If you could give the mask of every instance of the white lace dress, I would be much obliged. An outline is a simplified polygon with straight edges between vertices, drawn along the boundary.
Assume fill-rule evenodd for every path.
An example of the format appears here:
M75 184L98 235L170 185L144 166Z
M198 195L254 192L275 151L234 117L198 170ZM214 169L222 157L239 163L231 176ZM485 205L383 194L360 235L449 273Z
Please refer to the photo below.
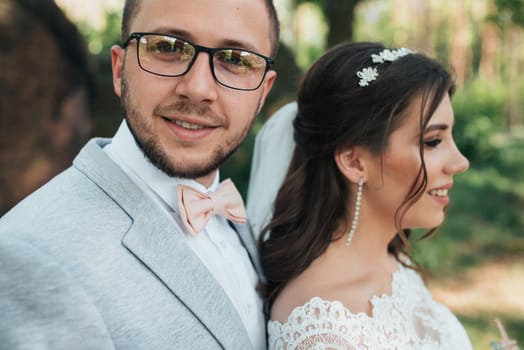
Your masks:
M337 301L327 301L315 296L306 304L293 310L286 323L271 320L268 324L269 342L269 350L315 349L346 350L415 350L469 350L473 348L463 327L447 307L434 301L419 275L415 271L401 266L393 275L392 284L392 294L372 298L372 318L364 313L353 314Z

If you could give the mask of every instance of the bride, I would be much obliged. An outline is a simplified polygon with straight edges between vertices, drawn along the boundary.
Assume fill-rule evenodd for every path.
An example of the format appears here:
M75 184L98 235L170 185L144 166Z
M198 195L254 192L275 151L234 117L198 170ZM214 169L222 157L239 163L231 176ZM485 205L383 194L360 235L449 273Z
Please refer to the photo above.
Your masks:
M314 63L302 82L296 105L287 106L285 113L270 121L257 141L248 198L248 213L256 228L274 214L259 238L262 264L267 281L265 293L271 311L268 329L270 349L420 349L465 350L473 348L464 328L446 307L434 301L418 273L416 264L408 255L410 228L426 228L430 235L444 221L454 176L468 168L469 162L458 150L452 135L454 116L450 101L454 85L449 73L433 59L406 49L387 49L379 43L346 43L333 48ZM271 196L280 187L273 205L269 205ZM294 135L295 150L289 140Z

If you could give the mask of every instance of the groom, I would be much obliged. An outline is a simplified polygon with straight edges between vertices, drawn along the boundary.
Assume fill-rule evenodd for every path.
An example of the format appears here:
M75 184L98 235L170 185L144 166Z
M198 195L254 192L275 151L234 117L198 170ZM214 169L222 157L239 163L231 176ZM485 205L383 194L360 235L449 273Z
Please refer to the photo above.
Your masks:
M271 65L278 42L278 20L271 0L126 0L123 14L122 45L111 48L114 90L121 99L125 118L113 139L92 139L76 157L72 166L23 201L0 220L0 347L8 349L265 349L265 323L261 300L255 290L260 274L255 243L246 223L241 199L231 182L219 183L218 168L245 138L276 77Z

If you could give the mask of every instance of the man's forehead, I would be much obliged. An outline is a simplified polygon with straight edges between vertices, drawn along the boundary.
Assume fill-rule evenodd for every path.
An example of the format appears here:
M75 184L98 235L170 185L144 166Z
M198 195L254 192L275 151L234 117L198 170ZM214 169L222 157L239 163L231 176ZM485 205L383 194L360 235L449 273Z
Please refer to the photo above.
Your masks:
M266 6L262 0L226 0L214 1L202 0L182 1L160 0L143 0L135 19L131 22L131 32L138 31L143 31L167 33L180 36L201 45L214 47L223 46L236 46L269 55L271 48L270 36L271 28ZM267 14L262 17L261 13Z

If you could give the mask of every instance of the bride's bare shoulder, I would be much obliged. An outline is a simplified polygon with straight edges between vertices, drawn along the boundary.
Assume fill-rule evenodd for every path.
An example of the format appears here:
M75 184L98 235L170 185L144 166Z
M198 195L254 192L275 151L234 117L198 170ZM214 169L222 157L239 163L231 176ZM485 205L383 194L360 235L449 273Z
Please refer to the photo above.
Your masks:
M274 302L271 308L271 314L270 316L271 320L277 321L283 324L283 323L287 322L289 316L293 311L294 309L307 303L313 295L312 296L307 284L303 283L302 279L299 277L288 283L277 297Z
M283 323L287 322L289 316L295 308L303 306L316 296L328 302L339 301L350 312L354 314L361 313L372 315L372 309L371 300L372 296L390 295L392 291L392 280L393 272L399 268L398 262L392 257L388 261L387 268L374 268L351 274L333 273L333 269L321 268L310 268L288 283L277 297L271 308L271 319Z
M352 285L325 283L326 281L313 280L300 276L287 284L272 305L270 318L283 324L288 321L288 318L297 307L302 307L316 297L328 302L335 301L341 302L346 308L352 312L367 312L369 303L367 299L362 299L358 292L360 288L354 284Z

